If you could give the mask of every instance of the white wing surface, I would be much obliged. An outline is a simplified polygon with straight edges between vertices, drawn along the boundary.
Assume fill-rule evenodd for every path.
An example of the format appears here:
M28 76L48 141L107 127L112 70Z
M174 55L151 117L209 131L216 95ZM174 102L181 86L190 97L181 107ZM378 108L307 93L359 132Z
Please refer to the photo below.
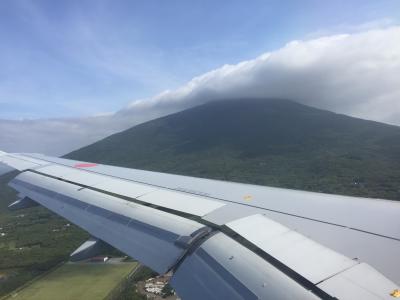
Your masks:
M74 257L79 255L79 251L90 252L99 241L103 241L119 249L160 273L173 272L172 284L183 299L394 299L400 281L400 203L393 201L340 196L274 188L204 179L102 165L50 157L36 154L10 154L0 151L0 161L23 172L9 183L16 190L20 193L21 199L12 204L12 208L30 207L33 201L48 208L89 232L95 238L74 252Z

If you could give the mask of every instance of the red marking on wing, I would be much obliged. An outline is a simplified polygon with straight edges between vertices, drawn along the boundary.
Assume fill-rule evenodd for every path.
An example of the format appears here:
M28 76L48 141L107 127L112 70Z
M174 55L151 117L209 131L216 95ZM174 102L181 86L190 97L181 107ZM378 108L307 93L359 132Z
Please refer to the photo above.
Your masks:
M93 163L77 163L79 164L75 164L74 167L77 168L88 168L97 166L97 164Z

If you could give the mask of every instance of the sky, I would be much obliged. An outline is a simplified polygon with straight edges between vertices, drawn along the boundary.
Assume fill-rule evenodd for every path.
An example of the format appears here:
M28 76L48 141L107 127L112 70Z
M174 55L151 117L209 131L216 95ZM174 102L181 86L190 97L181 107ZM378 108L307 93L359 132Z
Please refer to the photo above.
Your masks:
M2 0L0 6L0 149L15 152L36 152L59 155L91 143L108 135L148 120L216 99L242 97L273 97L288 98L309 105L353 116L400 125L400 1L311 1L172 1L96 1Z

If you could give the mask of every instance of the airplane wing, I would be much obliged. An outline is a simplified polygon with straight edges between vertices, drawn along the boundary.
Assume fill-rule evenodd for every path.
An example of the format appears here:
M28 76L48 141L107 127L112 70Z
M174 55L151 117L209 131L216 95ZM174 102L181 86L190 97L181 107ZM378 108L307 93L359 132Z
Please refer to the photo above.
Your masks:
M22 171L9 185L19 192L20 199L10 205L11 209L28 207L37 203L51 210L89 232L94 237L73 252L71 258L82 258L102 242L108 243L160 273L173 272L171 283L182 299L393 299L400 296L400 203L395 201L340 196L212 180L116 167L44 156L37 154L11 154L0 151L0 162Z

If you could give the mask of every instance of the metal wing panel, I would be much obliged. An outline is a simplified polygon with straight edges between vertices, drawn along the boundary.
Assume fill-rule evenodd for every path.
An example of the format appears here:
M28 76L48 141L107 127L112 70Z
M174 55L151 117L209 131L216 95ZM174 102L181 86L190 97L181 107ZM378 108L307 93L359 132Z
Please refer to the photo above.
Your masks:
M278 268L269 263L271 260L262 258L237 242L222 233L218 233L207 240L197 250L184 260L175 273L171 282L180 295L189 299L335 299L351 300L358 299L372 300L379 299L392 299L390 295L396 290L396 285L368 265L356 263L346 266L342 264L336 270L328 268L331 273L326 279L327 272L322 273L323 281L311 286L300 277L288 277L293 275L292 271L298 271L295 265L286 264L291 270ZM314 272L318 267L312 262L310 257L305 257L305 263L311 263L310 267ZM337 260L334 256L329 263L334 264ZM304 252L293 245L294 251ZM287 231L278 230L278 235L283 234ZM307 269L305 275L311 274Z
M179 191L206 196L246 206L268 210L323 222L361 230L395 238L400 240L400 219L396 216L400 215L400 205L397 201L393 201L335 195L277 188L199 178L154 172L102 165L98 165L90 171L119 178L157 186ZM34 155L35 158L73 166L77 162L61 159ZM370 222L370 218L374 218L374 223Z
M253 215L228 223L227 226L265 252L315 284L324 280L359 263L333 251L286 227L261 215Z
M360 231L352 230L348 228L325 223L317 222L302 218L297 218L282 214L271 212L266 212L265 215L269 218L300 233L325 246L352 259L356 259L362 262L365 262L372 266L396 283L400 284L400 260L397 259L400 252L400 241Z
M396 258L400 252L400 241L369 233L363 231L353 230L346 227L328 223L316 221L277 212L269 211L252 207L239 207L233 204L229 204L208 214L204 219L212 223L223 225L239 219L260 213L284 226L296 231L321 244L352 259L354 258L372 265L386 276L395 282L400 283L400 260ZM266 230L265 226L257 226L260 232Z
M198 216L203 216L225 205L222 202L177 191L170 191L163 188L158 188L150 185L128 181L98 174L96 172L78 169L70 167L55 165L51 165L36 169L37 172L86 186L89 186L97 189L127 197L137 199L144 202L174 210ZM96 167L90 168L95 171Z
M234 240L221 233L218 233L207 240L192 254L184 260L182 264L177 270L172 279L171 283L177 291L179 295L185 299L216 299L272 299L276 300L291 299L321 299L298 284L264 260Z
M69 183L64 182L38 174L29 172L25 172L17 176L11 183L12 186L16 181L20 181L28 183L36 188L43 188L48 193L56 199L61 196L68 197L72 199L76 199L88 205L98 207L122 215L129 217L135 217L136 220L143 222L148 222L160 228L165 228L171 231L175 231L178 235L187 235L199 229L199 223L155 209L137 204L123 199L85 188Z
M368 265L364 264L360 264L317 285L328 292L332 295L339 299L348 300L360 299L367 300L379 300L383 299L392 300L395 298L390 295L396 289L396 285L388 280L374 269Z
M89 173L84 170L82 170L75 168L57 165L48 165L50 166L45 166L37 169L37 171L41 173L68 181L80 183L84 185L91 186L95 185L102 182L106 181L108 177L106 176L94 173Z
M84 229L96 237L110 244L147 265L157 272L164 273L184 254L185 250L176 244L180 236L187 236L204 227L204 225L147 207L143 207L139 205L133 205L124 200L102 194L94 191L82 190L78 186L34 173L27 172L16 177L10 184L15 189Z
M23 171L29 169L35 168L41 165L42 164L38 161L34 159L30 158L26 158L22 156L18 155L13 155L7 154L3 153L0 157L0 163L6 164L7 165L20 171Z
M224 203L216 201L200 196L187 194L175 191L162 190L158 190L144 195L139 197L138 196L138 200L175 210L178 210L182 212L198 216L203 216L225 205Z
M396 216L400 215L400 205L397 201L381 200L356 197L351 197L277 188L219 181L153 172L134 170L109 169L103 165L101 170L110 174L116 173L127 178L190 193L203 195L232 203L239 204L238 209L250 207L277 212L295 217L299 217L361 230L400 239L400 219ZM375 222L370 222L372 217Z
M127 197L134 198L158 189L147 185L121 179L117 179L109 176L102 175L82 169L57 165L46 166L35 171L51 176L59 178L82 185L101 189L108 192L122 195Z

